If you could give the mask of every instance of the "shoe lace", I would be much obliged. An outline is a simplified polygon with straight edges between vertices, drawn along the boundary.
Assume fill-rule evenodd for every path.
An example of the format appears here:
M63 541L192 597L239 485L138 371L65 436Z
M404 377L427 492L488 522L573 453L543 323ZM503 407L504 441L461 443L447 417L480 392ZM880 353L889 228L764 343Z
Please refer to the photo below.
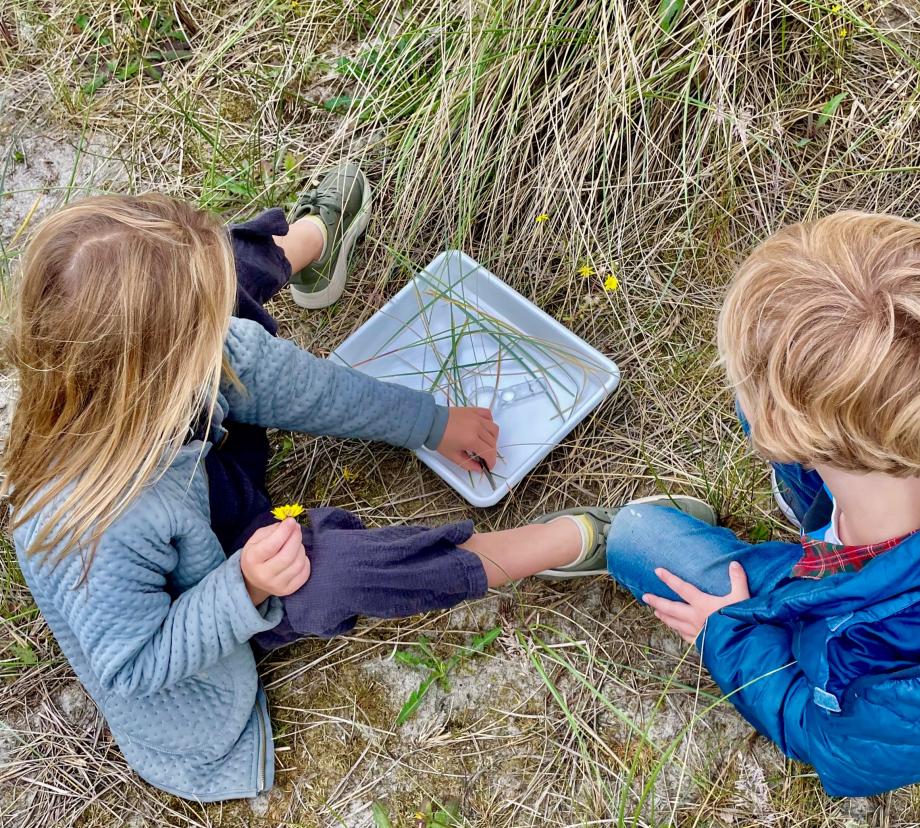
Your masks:
M331 192L318 192L314 190L303 195L298 201L298 207L297 212L303 214L319 214L324 220L330 218L325 213L328 211L339 215L342 211L342 206L341 197Z

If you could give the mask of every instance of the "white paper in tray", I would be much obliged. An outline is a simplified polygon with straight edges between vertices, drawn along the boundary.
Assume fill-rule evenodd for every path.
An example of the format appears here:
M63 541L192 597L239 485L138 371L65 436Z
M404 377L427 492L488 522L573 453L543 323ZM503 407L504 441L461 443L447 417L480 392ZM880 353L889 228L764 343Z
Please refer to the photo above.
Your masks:
M620 374L617 365L460 251L445 251L433 261L337 348L331 358L375 376L419 390L432 391L440 404L473 404L491 408L500 428L499 459L493 471L495 491L484 474L465 471L433 451L421 448L417 453L421 460L473 505L483 507L497 503L593 409L618 386ZM518 399L507 403L512 388Z

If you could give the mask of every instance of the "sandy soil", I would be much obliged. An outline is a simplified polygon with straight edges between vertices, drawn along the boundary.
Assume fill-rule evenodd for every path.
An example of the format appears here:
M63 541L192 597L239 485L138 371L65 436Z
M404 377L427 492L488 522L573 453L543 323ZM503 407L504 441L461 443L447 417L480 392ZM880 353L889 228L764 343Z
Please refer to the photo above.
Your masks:
M28 118L20 103L21 90L28 87L29 78L22 78L0 88L0 219L0 254L9 270L14 272L16 258L30 226L57 206L73 198L124 186L128 178L125 166L108 152L103 143L90 136L69 135L52 125ZM5 442L16 397L16 386L9 374L4 372L0 376L0 446ZM2 321L8 323L8 303L4 302Z

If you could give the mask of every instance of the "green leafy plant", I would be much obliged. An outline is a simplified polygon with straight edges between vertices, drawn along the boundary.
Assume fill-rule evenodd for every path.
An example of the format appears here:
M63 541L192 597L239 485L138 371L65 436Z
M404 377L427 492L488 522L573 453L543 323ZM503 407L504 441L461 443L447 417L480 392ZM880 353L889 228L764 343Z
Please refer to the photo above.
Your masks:
M447 693L451 688L449 677L456 669L469 660L483 654L502 632L502 627L495 627L487 632L474 636L469 643L448 659L442 659L435 653L426 637L422 635L415 646L409 649L396 651L394 658L401 663L411 667L424 669L429 672L416 690L412 692L400 710L395 723L397 727L402 725L417 712L427 694L436 683Z
M93 45L86 62L93 75L81 88L86 95L93 95L112 80L127 81L142 72L152 79L158 81L162 79L164 66L171 62L185 60L192 56L187 39L178 22L173 16L153 13L131 21L136 28L129 37L119 38L113 28L100 25L87 14L77 14L73 22L74 28L88 37Z
M749 533L750 539L752 543L757 543L769 541L771 539L773 531L769 521L759 519L754 524Z
M443 63L443 57L434 46L439 44L439 39L428 28L419 28L383 41L353 57L342 56L335 65L336 72L347 81L356 82L360 88L367 90L386 89L386 96L366 96L368 103L384 103L387 115L394 118L400 118L411 114L422 104L426 88L439 73ZM446 30L446 35L451 41L462 34L462 30L452 22ZM347 100L346 108L351 105L351 97L343 96L333 99L338 105ZM373 108L367 108L365 117L373 116ZM324 105L330 109L328 100Z
M684 0L661 0L659 5L658 16L661 27L665 32L670 33L673 29L680 14L684 6Z
M456 800L450 800L442 806L431 801L424 809L416 812L413 816L410 825L414 828L456 828L460 825L459 804ZM386 808L380 802L373 802L372 807L372 817L375 828L395 828Z
M352 106L355 99L348 95L339 95L327 99L323 102L323 106L327 111L340 113L347 112Z
M430 803L422 814L424 821L418 819L418 828L453 828L460 825L459 807L459 803L453 800L447 802L444 806L440 806Z
M847 97L848 93L844 91L839 93L831 98L822 108L816 123L817 128L825 126L836 112L840 105Z
M372 805L372 817L376 828L392 828L392 823L386 810L379 802L374 802Z

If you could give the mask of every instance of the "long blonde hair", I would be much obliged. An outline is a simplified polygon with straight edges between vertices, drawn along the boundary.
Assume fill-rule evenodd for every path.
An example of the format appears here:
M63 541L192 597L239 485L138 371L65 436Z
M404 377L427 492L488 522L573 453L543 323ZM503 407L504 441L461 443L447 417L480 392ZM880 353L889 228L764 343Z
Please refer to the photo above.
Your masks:
M719 321L719 345L729 379L749 420L754 446L769 459L810 465L821 463L852 472L878 472L898 476L920 475L920 223L894 216L845 211L815 221L787 226L761 243L742 264L728 292Z
M180 449L193 418L213 411L223 363L223 345L235 300L235 267L226 231L214 217L187 204L157 194L90 197L60 209L40 222L25 251L8 350L9 359L19 373L20 393L3 462L3 491L11 500L14 528L55 504L32 540L27 554L47 553L56 548L55 560L79 547L88 567L100 537L145 486L163 473Z

